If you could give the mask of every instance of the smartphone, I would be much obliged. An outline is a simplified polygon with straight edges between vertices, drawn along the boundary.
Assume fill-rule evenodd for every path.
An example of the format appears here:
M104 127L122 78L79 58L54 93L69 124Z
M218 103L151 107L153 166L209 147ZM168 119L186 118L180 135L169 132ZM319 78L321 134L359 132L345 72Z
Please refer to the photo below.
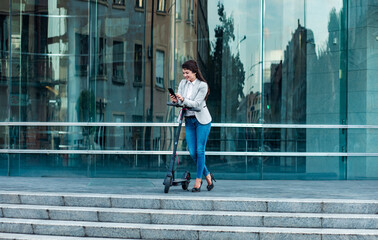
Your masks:
M168 88L170 94L174 96L176 100L178 100L173 89L172 88Z

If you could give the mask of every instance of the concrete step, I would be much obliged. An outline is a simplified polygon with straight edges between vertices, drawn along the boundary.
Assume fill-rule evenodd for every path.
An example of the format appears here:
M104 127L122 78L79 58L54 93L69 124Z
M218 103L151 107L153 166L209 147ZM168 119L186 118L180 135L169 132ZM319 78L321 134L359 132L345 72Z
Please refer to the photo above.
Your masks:
M230 211L202 211L184 210L146 209L105 208L89 207L76 207L54 206L7 204L0 204L0 217L7 218L41 219L48 220L82 221L99 222L158 224L193 225L232 226L261 227L279 227L324 228L355 229L378 229L378 215L368 214L333 214L311 213L250 212Z
M207 197L198 197L191 195L190 198L183 196L139 195L129 195L102 194L42 193L14 192L0 192L0 203L7 204L20 204L39 205L62 206L94 207L111 208L161 209L182 210L217 211L267 212L332 213L359 214L378 214L378 201L360 200L344 200L300 199L266 199Z
M78 240L78 237L54 236L44 235L29 234L25 234L5 233L0 233L0 239L3 240ZM85 240L134 240L132 239L126 239L106 238L93 238L85 237Z
M118 223L88 222L77 221L75 222L48 220L35 220L0 218L0 232L7 233L30 234L58 236L85 237L120 238L133 239L240 239L263 240L281 239L304 240L349 240L354 239L377 240L378 234L378 230L354 229L320 229L298 228L242 227L183 225L142 224Z

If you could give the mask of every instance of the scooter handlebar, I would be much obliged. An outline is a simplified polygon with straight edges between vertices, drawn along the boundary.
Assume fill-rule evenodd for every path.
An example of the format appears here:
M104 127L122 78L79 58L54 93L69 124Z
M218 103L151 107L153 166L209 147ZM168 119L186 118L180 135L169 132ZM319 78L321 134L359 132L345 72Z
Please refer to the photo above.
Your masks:
M169 102L167 102L168 107L169 106L178 107L185 108L187 110L198 112L202 111L201 110L200 108L190 107L186 107L188 106L181 105L177 103Z

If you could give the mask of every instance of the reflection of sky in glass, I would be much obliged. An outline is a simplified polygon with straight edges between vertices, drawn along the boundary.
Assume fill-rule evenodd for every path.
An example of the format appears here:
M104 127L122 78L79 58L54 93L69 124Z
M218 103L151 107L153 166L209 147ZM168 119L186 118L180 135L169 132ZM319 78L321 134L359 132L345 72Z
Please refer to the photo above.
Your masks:
M244 69L246 73L245 78L245 93L253 87L252 83L258 83L258 65L256 65L259 61L260 37L261 26L260 11L260 0L239 0L233 1L225 0L220 2L224 4L225 10L227 17L233 16L234 22L234 30L235 40L229 43L232 52L235 56L239 50L241 62L244 64ZM220 24L218 13L217 0L208 0L208 10L209 28L210 42L214 43L215 39L214 32L215 27ZM245 35L247 39L241 41Z
M260 17L261 11L261 2L265 2L264 55L264 68L268 68L271 63L277 63L283 59L283 55L287 46L299 24L305 27L313 32L317 51L326 45L328 38L328 28L329 14L334 7L338 14L342 7L342 0L242 0L221 0L220 2L224 4L227 17L233 16L234 22L234 28L235 40L230 43L231 50L235 56L240 49L240 57L246 71L244 93L247 94L251 91L255 92L260 90L261 75L258 63L259 62L261 21ZM214 28L220 24L218 14L218 0L208 0L208 13L210 42L214 44ZM246 39L240 42L245 34Z
M265 18L264 41L265 46L264 49L264 62L272 62L276 63L283 59L283 53L288 43L291 39L292 34L297 28L299 23L302 27L304 24L304 13L303 1L293 0L266 0L265 11Z
M324 49L328 39L328 25L330 12L335 8L337 14L339 14L343 6L342 0L325 0L321 1L315 0L306 0L306 27L314 32L314 37L317 53L320 49Z

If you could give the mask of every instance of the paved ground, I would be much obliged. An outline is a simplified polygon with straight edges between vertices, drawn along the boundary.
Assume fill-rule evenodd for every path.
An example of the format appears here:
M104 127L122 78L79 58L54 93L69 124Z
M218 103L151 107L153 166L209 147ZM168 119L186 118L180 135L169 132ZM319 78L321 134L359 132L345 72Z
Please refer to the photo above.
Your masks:
M208 192L204 185L200 193L193 193L189 191L183 191L181 187L171 187L168 195L187 196L198 196L235 197L264 198L294 198L323 199L349 199L372 200L378 200L378 181L306 181L288 180L272 181L266 180L262 181L248 180L218 180L213 191ZM30 177L0 177L0 191L44 192L58 192L120 194L131 195L167 195L163 191L164 187L162 183L164 179L140 179L110 178L52 178ZM194 181L188 186L190 190L193 186Z

